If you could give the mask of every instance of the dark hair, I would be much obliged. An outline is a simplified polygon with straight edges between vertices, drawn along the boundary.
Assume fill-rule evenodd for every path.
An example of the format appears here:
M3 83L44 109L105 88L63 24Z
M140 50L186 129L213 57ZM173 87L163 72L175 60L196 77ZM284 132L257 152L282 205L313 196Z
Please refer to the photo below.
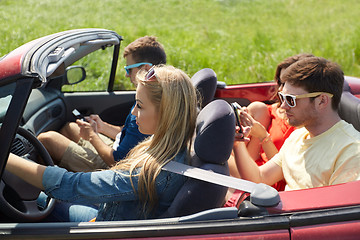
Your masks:
M277 90L274 94L273 99L275 99L278 104L278 108L281 104L281 102L278 96L278 93L277 93L281 87L284 83L280 80L281 71L286 69L287 68L292 64L302 59L309 57L314 57L314 55L307 53L302 53L288 57L278 64L276 70L274 78L274 80L277 84Z
M343 88L344 80L344 74L339 65L324 58L316 57L311 57L309 58L305 58L292 64L291 66L287 68L282 76L286 82L292 85L300 87L310 93L313 92L325 92L333 94L332 101L332 109L337 110L340 100Z
M123 57L125 58L130 55L132 56L132 57L137 63L142 62L147 62L151 63L155 65L162 64L166 64L166 54L163 46L157 41L156 37L150 36L145 36L140 38L139 38L134 41L127 46L126 46L124 50Z
M282 84L280 78L281 70L288 68L290 65L302 59L309 57L314 57L314 55L313 54L305 53L301 53L293 56L291 56L285 59L280 63L277 66L274 78L275 81L278 85L279 88Z

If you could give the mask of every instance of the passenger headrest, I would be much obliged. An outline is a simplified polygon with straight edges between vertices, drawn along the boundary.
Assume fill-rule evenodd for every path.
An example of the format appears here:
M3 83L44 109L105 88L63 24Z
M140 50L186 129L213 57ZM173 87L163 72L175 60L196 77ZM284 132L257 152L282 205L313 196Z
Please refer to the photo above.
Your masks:
M347 122L353 124L354 128L360 131L360 99L356 97L348 91L344 91L342 94L341 99L339 106L338 111L340 117Z
M344 79L343 91L351 92L349 91L351 90L350 87L349 83L345 80Z
M194 150L197 156L204 162L222 164L227 161L231 153L233 145L235 132L235 117L231 107L225 100L214 100L204 107L200 112L197 118L196 131L196 137L194 143Z
M214 99L215 94L217 86L217 78L216 74L212 69L208 68L204 68L195 73L191 79L192 82L195 87L199 92L201 97L201 108L205 107L206 105Z

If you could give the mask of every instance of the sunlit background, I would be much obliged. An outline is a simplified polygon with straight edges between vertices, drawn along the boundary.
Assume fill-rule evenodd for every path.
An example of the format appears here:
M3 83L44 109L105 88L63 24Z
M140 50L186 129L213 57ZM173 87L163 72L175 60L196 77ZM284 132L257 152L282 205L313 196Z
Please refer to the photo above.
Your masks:
M187 72L190 76L199 70L206 67L212 68L217 74L219 81L224 81L228 84L272 81L276 65L286 57L303 52L312 53L332 60L341 65L346 75L360 76L360 1L356 0L201 0L103 0L99 1L87 0L0 0L0 56L4 55L24 43L42 36L65 30L79 28L105 28L115 31L124 38L121 48L121 52L126 45L137 38L146 35L155 35L164 46L168 56L168 63L180 68ZM123 68L125 61L121 58L117 75L119 82L124 78L125 72Z

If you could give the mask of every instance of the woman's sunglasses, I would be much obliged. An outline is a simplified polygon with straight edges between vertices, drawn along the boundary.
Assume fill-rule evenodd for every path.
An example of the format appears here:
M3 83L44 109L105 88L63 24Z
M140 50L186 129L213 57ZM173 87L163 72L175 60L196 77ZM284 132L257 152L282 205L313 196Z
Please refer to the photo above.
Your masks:
M142 63L138 63L126 66L123 68L125 69L127 74L130 75L130 70L134 68L139 67L143 65L147 65L152 66L153 64L146 62L140 62Z
M329 93L323 92L316 92L304 94L299 95L283 94L282 92L278 92L279 97L281 102L283 103L285 101L289 107L295 107L296 105L296 99L306 98L317 97L322 94L326 94L327 95L331 98L334 95Z
M154 69L155 66L153 66L153 68L152 66L146 74L145 77L145 81L158 81L158 78L155 71L155 67Z

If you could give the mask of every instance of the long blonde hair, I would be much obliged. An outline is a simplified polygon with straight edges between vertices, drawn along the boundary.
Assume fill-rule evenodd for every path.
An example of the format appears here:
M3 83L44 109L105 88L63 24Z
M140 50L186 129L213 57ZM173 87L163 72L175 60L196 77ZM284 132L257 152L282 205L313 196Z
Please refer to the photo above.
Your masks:
M152 211L157 203L156 185L155 181L160 172L162 167L174 158L177 154L183 150L190 149L192 137L194 133L197 111L197 98L196 91L191 82L190 78L181 70L171 66L162 65L154 67L157 76L157 80L151 81L144 80L145 72L139 72L137 76L138 84L142 84L146 89L151 100L158 110L159 118L159 123L155 132L151 137L140 143L130 151L126 158L113 167L113 169L128 170L130 173L130 180L134 176L138 176L138 192L139 198L143 205L143 212L148 213ZM141 172L133 174L133 171L141 166ZM134 189L133 181L131 181Z

